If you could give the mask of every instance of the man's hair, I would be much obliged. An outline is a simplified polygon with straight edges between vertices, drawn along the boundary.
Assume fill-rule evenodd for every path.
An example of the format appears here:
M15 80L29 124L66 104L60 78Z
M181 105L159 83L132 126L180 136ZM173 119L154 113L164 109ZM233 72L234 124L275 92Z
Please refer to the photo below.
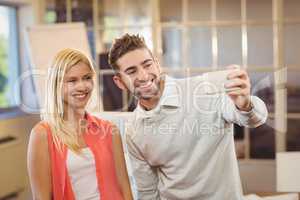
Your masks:
M109 52L109 63L113 70L118 71L119 67L117 64L117 60L125 54L129 52L134 50L139 49L145 48L149 50L145 42L144 38L139 35L140 34L135 35L131 35L127 33L120 38L115 39L115 40Z

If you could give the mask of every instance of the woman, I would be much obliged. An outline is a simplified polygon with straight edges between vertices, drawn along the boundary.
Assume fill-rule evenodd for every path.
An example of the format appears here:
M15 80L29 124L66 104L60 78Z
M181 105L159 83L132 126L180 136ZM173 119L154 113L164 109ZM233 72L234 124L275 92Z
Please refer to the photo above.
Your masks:
M57 54L49 71L49 76L47 80L47 84L45 112L42 115L42 121L37 124L33 129L31 133L28 150L28 169L31 186L34 199L48 200L52 199L57 200L70 200L74 199L83 200L87 199L92 200L127 200L132 199L132 195L123 152L121 138L118 129L108 121L102 120L87 113L85 108L91 96L93 90L95 73L91 62L85 55L78 51L73 49L66 49L61 51Z

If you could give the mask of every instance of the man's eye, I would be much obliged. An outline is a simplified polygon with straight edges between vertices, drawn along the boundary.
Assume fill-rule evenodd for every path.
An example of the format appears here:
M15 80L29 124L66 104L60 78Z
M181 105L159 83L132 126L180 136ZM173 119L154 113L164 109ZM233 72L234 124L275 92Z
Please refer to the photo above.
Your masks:
M149 63L151 64L147 64L143 67L148 68L153 64Z
M133 74L137 71L135 70L130 70L126 72L128 73L126 74L131 75Z

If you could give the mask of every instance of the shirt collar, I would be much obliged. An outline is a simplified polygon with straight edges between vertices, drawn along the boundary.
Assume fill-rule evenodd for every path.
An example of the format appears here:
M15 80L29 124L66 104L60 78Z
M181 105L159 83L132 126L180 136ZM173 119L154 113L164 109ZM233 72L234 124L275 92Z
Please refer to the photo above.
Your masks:
M165 83L163 92L159 102L160 107L161 106L165 106L180 107L180 97L179 93L180 89L177 82L176 82L174 78L167 76L165 76Z
M85 117L87 121L87 127L90 128L94 128L99 127L99 123L96 118L91 115L90 114L86 112L85 115Z

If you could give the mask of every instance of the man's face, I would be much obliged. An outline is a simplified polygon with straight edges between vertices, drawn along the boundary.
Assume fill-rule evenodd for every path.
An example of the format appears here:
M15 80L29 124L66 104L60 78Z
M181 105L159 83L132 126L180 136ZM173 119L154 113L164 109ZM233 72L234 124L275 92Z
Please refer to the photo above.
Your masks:
M123 90L128 90L135 96L139 99L147 100L153 98L159 94L160 86L159 88L160 82L160 69L159 65L157 61L153 59L153 57L147 49L143 48L141 49L137 49L129 52L125 54L117 60L117 64L119 67L119 74L114 76L114 80L118 87Z

